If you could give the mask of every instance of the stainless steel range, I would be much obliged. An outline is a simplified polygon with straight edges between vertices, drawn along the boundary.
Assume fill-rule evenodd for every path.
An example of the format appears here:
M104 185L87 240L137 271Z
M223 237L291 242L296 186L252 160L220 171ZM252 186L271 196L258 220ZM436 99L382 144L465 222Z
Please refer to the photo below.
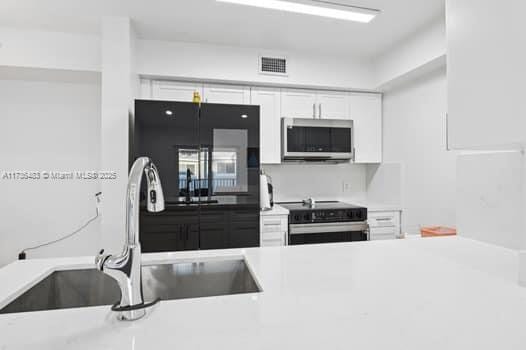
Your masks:
M288 241L290 245L344 242L369 240L369 234L367 222L367 208L356 206L341 202L316 202L314 199L310 198L302 202L292 202L280 203L280 205L290 210L289 219L289 237Z

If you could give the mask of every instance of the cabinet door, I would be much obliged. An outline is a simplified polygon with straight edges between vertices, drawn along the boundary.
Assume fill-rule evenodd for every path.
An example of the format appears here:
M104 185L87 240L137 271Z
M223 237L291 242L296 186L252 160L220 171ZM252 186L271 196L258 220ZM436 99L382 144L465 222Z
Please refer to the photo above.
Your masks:
M351 118L354 122L354 136L355 158L355 163L382 163L382 99L380 94L352 93L350 96L350 112Z
M229 247L232 248L255 247L260 245L259 207L252 210L234 210L229 213Z
M161 100L173 101L192 102L193 98L194 92L198 92L202 97L203 93L203 85L199 83L185 83L181 82L159 81L153 81L151 86L152 94L152 99Z
M141 209L140 226L140 241L143 253L152 252L194 250L199 248L199 238L198 234L199 226L199 218L198 209L174 209L168 208L164 211L159 213L148 213L145 209Z
M182 227L183 249L186 250L195 250L199 249L199 224L197 223L195 224L187 224Z
M284 117L317 118L318 116L316 101L316 93L305 90L301 90L283 89L281 96L281 116Z
M258 88L256 89L252 89L251 96L251 104L260 106L260 145L261 163L266 164L279 164L281 161L281 125L280 121L281 97L280 89L262 88Z
M140 95L136 97L139 99L152 99L152 81L149 79L140 79L139 94Z
M235 104L239 105L246 104L250 104L250 88L242 86L216 85L205 85L204 88L203 99L202 101L206 103L231 104Z
M228 248L228 211L222 210L214 210L202 209L200 216L200 249L223 249Z
M459 149L492 149L518 145L526 143L526 105L524 101L524 91L526 52L524 45L524 14L526 10L526 2L514 0L448 0L446 8L447 12L447 71L449 147Z
M318 110L318 116L324 119L350 119L349 106L349 93L327 92L321 92L317 94Z

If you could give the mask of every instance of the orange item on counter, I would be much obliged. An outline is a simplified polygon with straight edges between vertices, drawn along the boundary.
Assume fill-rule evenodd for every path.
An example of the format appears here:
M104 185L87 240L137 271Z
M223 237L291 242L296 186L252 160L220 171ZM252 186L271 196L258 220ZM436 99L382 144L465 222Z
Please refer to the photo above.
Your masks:
M421 236L424 237L436 237L449 236L453 236L457 234L456 228L452 228L440 226L435 226L433 227L422 227L421 230Z

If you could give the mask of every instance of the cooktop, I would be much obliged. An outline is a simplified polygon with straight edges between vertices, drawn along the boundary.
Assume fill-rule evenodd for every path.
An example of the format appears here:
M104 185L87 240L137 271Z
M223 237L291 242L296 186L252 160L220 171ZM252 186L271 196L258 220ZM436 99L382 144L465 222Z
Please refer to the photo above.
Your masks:
M312 209L307 203L299 202L283 202L277 203L287 209L291 211L300 210L304 211L307 210L327 210L350 209L363 209L363 207L358 206L342 202L336 201L317 201Z

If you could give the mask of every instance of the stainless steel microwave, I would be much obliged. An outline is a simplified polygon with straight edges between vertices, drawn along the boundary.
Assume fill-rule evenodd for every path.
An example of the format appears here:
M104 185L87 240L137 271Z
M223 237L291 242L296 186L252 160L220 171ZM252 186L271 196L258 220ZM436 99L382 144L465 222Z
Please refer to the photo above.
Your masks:
M282 157L284 161L345 161L353 159L354 153L353 120L321 119L282 118Z

